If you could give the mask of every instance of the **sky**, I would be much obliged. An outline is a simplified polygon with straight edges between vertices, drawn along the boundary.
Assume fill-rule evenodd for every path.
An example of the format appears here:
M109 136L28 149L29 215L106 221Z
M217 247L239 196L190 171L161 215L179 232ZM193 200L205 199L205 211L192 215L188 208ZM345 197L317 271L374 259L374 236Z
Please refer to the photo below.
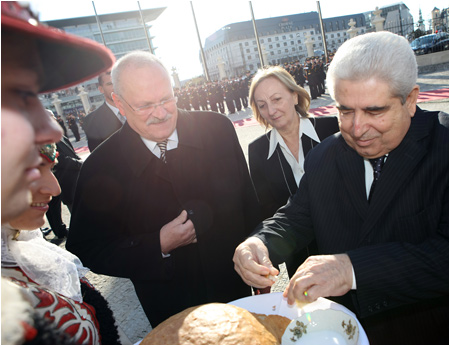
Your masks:
M155 53L169 69L176 67L180 80L188 79L202 74L203 70L199 56L199 44L191 7L191 2L187 0L140 0L141 9L168 7L156 21L152 22L151 35L156 37L152 41L157 48ZM206 38L228 24L238 22L251 20L250 3L246 0L193 0L192 3L202 43L203 45ZM34 10L39 13L40 20L45 21L95 15L92 1L84 0L35 0L29 2ZM317 11L317 0L253 0L252 5L255 19L259 19L308 12ZM321 0L320 5L323 18L328 18L376 10L374 8L399 3L394 0ZM418 21L420 7L424 21L430 18L434 7L441 9L448 7L448 0L403 0L414 18L414 22ZM103 14L139 10L138 1L95 0L94 4L98 15Z

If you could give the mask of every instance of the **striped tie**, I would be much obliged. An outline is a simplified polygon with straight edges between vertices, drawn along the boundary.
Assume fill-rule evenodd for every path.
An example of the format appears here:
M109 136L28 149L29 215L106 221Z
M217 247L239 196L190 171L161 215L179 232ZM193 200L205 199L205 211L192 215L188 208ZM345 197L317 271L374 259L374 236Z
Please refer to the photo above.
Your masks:
M167 140L167 139L162 142L157 143L157 146L159 147L161 154L160 153L160 158L164 163L168 162L166 160Z

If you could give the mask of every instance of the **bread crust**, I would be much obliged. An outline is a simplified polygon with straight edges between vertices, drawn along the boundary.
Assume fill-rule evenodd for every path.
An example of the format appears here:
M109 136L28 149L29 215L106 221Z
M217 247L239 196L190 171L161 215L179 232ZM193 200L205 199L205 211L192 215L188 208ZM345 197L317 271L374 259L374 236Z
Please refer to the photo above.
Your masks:
M280 344L282 335L290 320L285 317L273 315L253 314L242 308L227 304L217 303L212 303L189 308L171 317L154 328L142 341L140 345L149 345L153 344L166 345L186 344L187 345L230 345L234 344L259 345L269 345Z

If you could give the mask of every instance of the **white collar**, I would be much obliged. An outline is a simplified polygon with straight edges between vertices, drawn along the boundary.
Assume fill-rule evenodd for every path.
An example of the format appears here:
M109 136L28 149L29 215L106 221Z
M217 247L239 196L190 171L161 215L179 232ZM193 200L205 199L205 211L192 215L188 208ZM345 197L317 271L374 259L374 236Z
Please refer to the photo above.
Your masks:
M119 114L119 109L116 107L110 104L106 101L105 102L105 103L113 112L117 117L117 114Z
M320 140L311 121L306 117L302 117L298 116L300 117L299 126L299 140L304 134L320 144ZM286 146L284 140L279 132L273 127L270 139L269 150L267 160L271 157L275 151L278 143L281 146Z
M75 300L79 302L83 301L81 292L80 279L90 270L83 266L79 258L68 251L61 248L45 240L40 229L29 231L22 231L16 240L11 239L17 231L8 224L1 225L1 251L2 267L20 267L23 272L33 281L64 296Z
M171 150L177 148L179 140L178 139L177 129L175 129L173 133L168 137L167 148L167 150ZM151 152L153 152L160 150L157 146L157 142L147 139L141 136L141 138L144 143Z

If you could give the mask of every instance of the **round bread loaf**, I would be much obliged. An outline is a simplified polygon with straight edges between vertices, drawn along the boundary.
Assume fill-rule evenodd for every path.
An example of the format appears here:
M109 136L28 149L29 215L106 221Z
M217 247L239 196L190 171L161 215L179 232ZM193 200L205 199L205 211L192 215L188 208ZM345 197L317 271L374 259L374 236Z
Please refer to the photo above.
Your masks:
M174 345L178 344L219 345L241 344L242 345L268 345L279 344L280 340L277 334L276 338L262 323L270 321L261 315L257 318L251 313L244 309L231 305L219 303L212 303L189 308L171 317L157 326L145 337L141 343L143 345L157 344L162 345L170 344ZM284 317L278 316L283 319L281 334L282 335L290 320Z

